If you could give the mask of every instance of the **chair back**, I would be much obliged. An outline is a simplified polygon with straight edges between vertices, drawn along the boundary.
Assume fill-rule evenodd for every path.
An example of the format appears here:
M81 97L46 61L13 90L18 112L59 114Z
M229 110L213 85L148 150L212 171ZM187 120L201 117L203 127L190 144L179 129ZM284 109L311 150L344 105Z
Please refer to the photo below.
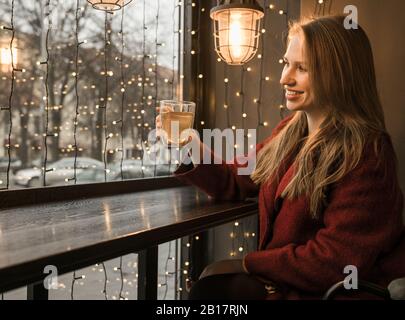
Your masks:
M389 284L388 289L392 300L405 300L405 278L401 278L393 281Z

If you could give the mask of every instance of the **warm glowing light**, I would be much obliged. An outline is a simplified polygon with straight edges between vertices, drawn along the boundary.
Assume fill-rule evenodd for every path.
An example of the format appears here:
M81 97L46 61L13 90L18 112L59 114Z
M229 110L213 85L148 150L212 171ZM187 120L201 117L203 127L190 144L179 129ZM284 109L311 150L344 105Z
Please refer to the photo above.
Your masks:
M220 58L227 63L231 65L240 65L245 63L252 59L257 52L260 33L260 21L264 14L262 9L256 2L248 1L245 3L239 1L235 2L231 1L230 3L220 5L211 9L211 17L214 21L215 33L214 31L215 45L215 49Z
M0 57L1 71L3 72L7 72L11 71L12 67L12 63L14 64L14 68L18 63L18 50L17 48L13 48L13 52L11 56L11 51L9 47L3 47L1 48L0 49ZM13 56L13 60L12 62L12 58Z

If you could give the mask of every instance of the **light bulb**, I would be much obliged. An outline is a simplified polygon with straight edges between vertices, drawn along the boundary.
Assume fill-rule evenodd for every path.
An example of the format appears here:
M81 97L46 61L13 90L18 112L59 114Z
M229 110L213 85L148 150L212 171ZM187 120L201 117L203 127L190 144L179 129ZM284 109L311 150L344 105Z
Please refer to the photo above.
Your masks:
M237 59L241 58L243 54L242 45L243 44L242 39L242 33L241 14L238 12L231 12L230 17L229 43L231 54L231 55Z

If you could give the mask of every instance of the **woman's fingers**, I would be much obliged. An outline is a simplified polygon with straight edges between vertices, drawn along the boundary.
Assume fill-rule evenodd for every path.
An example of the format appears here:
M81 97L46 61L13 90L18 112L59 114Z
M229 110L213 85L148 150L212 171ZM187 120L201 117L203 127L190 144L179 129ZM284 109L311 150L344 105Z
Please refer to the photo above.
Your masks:
M161 126L161 119L159 114L155 119L156 127L156 128L160 128Z
M156 107L157 112L159 113L161 109L164 112L173 112L174 110L172 106L168 105L165 105L161 107Z
M162 135L161 130L162 126L161 122L161 118L160 115L157 115L155 119L156 131L156 135L157 139L160 139L161 135ZM157 108L159 108L158 106Z

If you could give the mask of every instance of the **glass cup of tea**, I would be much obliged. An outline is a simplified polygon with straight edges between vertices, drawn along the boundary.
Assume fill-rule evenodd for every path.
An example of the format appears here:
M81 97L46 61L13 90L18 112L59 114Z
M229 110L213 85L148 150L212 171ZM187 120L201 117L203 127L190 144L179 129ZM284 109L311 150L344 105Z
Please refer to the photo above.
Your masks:
M161 136L163 143L170 147L182 147L188 142L188 138L184 133L184 131L192 129L195 115L195 103L187 101L161 100L160 103L160 115L162 135Z

